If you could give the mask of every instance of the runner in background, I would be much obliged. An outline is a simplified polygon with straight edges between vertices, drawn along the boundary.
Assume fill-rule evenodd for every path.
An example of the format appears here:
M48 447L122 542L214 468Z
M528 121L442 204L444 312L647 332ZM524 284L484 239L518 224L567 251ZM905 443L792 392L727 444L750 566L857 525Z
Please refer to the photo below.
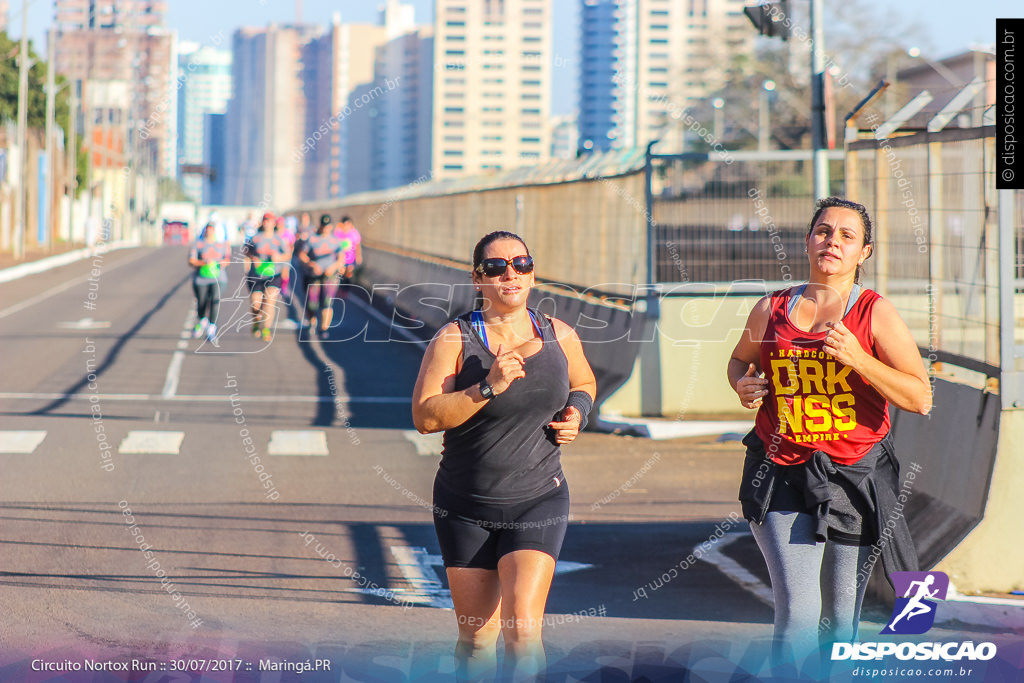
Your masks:
M255 220L254 214L250 212L246 216L245 220L238 226L238 230L241 234L243 245L248 243L255 235L259 227L259 226Z
M306 269L306 314L312 330L326 337L332 318L332 302L337 290L337 275L344 265L340 242L332 235L332 217L328 214L323 214L320 219L318 231L308 239L305 250L298 256Z
M277 231L287 249L288 257L285 263L281 268L282 282L281 293L284 300L289 300L291 289L290 285L291 273L290 263L296 238L296 234L290 225L294 225L295 221L294 217L286 217L282 216L277 218Z
M341 220L337 234L341 246L344 266L341 275L343 284L347 284L354 276L356 268L362 264L361 235L354 225L350 217L346 215Z
M197 305L197 322L193 331L193 338L197 338L205 334L208 340L215 342L221 290L227 283L225 268L230 261L230 247L225 243L216 241L216 227L211 219L203 229L199 238L193 246L188 259L189 265L195 269L192 283Z
M281 272L290 256L290 249L278 233L276 217L268 211L263 217L262 225L257 233L248 244L245 250L249 267L247 281L250 292L250 307L253 319L252 331L254 335L267 341L271 340L276 303L280 291L282 278Z

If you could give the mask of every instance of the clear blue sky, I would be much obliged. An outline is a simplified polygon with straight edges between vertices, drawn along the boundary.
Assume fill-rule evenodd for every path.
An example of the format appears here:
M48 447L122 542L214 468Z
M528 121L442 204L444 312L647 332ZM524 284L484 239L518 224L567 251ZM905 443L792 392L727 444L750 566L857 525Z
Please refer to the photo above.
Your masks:
M1020 0L978 0L974 2L948 3L935 0L902 0L899 4L886 0L861 0L866 4L888 7L895 5L896 14L921 23L926 34L921 46L928 57L939 58L959 52L972 44L990 44L994 41L995 17L1024 16L1024 3ZM294 20L296 3L292 0L169 0L167 23L183 39L207 43L210 36L222 31L226 37L239 25L261 26L273 21L282 22ZM554 0L553 49L556 59L553 75L553 114L568 113L575 109L577 72L578 12L579 0ZM334 12L341 12L343 21L375 22L377 15L378 0L303 0L303 20L327 24ZM29 36L36 42L37 50L43 51L45 31L54 14L52 0L29 0ZM21 36L21 0L10 0L10 36ZM410 0L415 7L417 23L432 21L433 0Z

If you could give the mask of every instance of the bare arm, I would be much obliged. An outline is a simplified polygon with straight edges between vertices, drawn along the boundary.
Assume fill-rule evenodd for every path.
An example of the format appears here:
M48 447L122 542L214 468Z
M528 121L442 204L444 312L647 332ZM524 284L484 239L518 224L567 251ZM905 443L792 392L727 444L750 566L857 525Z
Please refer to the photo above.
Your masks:
M592 400L596 397L596 379L584 353L581 342L577 334L569 325L558 319L550 318L559 344L567 359L570 391L582 391L588 394ZM568 406L562 412L559 419L548 424L555 432L556 442L560 444L570 443L578 435L582 417L576 407Z
M760 376L762 370L760 363L760 345L765 333L770 311L770 297L763 297L755 305L748 316L746 325L728 363L727 374L730 385L738 395L742 405L747 408L758 408L767 392L768 380Z
M930 411L932 398L928 375L916 344L911 333L891 302L881 298L874 305L872 313L872 333L875 339L878 357L871 355L841 321L833 324L824 348L826 353L852 368L868 382L889 402L901 409L925 415Z
M462 349L462 336L456 323L449 323L438 332L425 353L413 392L412 401L413 423L420 433L429 433L442 431L461 425L480 410L488 400L481 395L479 386L475 384L461 391L454 390L458 362ZM499 345L497 356L486 378L496 395L506 390L513 380L525 376L522 368L523 360L519 354L512 352L503 352Z

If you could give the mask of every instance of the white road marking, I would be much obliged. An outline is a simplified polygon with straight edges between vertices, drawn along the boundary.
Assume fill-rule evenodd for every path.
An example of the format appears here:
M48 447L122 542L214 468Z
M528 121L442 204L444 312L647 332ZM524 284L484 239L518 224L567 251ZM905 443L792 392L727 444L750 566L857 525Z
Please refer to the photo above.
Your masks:
M30 307L41 301L54 295L62 292L88 280L90 276L87 274L69 281L28 299L24 300L19 303L0 311L0 319L8 316Z
M188 342L191 337L191 331L195 323L195 312L190 309L186 317L183 329L179 335L179 341L170 361L166 375L161 397L165 399L173 398L176 393L180 381L181 371Z
M4 318L34 305L39 302L73 287L88 280L92 274L87 273L48 290L0 311L0 319ZM145 254L140 254L132 258L130 258L112 266L105 266L104 273L108 273L113 270L141 258ZM4 273L0 273L0 282L6 281ZM104 250L104 253L110 250Z
M267 451L268 455L289 456L325 456L329 455L325 431L319 430L278 430L272 432Z
M440 456L443 449L443 433L427 434L421 434L417 431L413 430L403 430L403 436L412 443L416 450L417 454L421 456Z
M733 559L725 555L723 551L728 546L742 538L750 536L749 532L729 532L724 535L721 540L699 558L704 561L710 563L725 575L767 605L774 607L773 593L770 587L765 585L761 580Z
M44 439L47 433L46 431L0 431L0 453L7 454L32 454Z
M404 592L403 599L409 602L441 609L453 609L450 591L443 586L433 567L443 565L440 555L430 555L423 547L391 546L391 551L403 576L413 589Z
M65 329L87 330L100 329L105 329L110 327L112 323L105 321L95 321L90 317L86 317L74 322L66 322L58 323L57 327Z
M0 392L0 400L68 400L141 401L198 402L230 402L231 395L175 395L170 397L154 394L108 394L72 393ZM412 400L407 396L356 396L340 395L336 398L332 396L296 396L269 395L265 396L240 396L235 399L257 403L333 403L337 400L347 403L378 404L408 404Z
M450 592L437 577L437 572L433 567L443 567L443 556L428 553L425 548L391 545L391 551L404 578L412 585L411 589L393 591L402 594L404 600L425 606L446 609L453 609ZM561 575L594 567L590 564L567 561L557 561L554 574Z
M173 355L167 371L163 388L161 398L166 399L170 399L174 397L180 380L181 369L184 359L184 351L176 350Z
M598 418L603 427L611 429L628 429L639 432L643 436L656 440L715 435L733 432L747 433L753 425L752 421L704 421L659 419L626 417L612 413L608 414L602 413Z
M556 566L554 572L555 575L565 574L591 568L595 565L583 563L560 560L556 562Z
M150 431L134 430L129 432L119 446L119 453L126 454L163 454L178 455L185 433L178 431Z

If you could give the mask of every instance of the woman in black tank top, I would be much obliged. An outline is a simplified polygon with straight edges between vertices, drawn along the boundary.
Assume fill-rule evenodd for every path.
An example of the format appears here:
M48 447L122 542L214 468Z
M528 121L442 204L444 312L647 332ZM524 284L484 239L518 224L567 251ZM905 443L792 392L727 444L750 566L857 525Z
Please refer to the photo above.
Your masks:
M434 488L434 520L451 590L459 634L455 651L458 679L492 678L496 673L495 646L499 632L504 635L506 673L516 678L538 674L546 666L541 638L545 604L568 519L568 489L560 464L560 446L574 440L591 410L597 385L577 335L567 324L527 308L527 300L534 283L532 258L521 237L501 230L484 236L474 250L473 281L482 298L482 308L463 315L440 330L426 351L414 391L412 405L414 423L421 433L444 431L444 449Z

